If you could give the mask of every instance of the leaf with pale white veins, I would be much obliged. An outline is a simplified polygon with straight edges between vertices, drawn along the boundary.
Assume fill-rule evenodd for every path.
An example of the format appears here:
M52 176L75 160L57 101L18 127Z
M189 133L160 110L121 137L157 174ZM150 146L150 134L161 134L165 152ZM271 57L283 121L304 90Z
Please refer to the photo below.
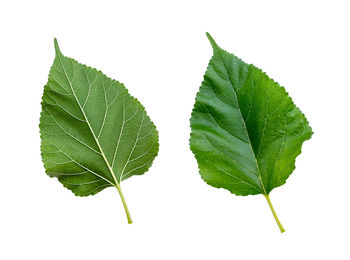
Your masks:
M93 195L108 187L116 187L120 195L130 224L132 221L123 194L120 187L120 183L134 175L141 175L147 171L158 153L158 133L153 123L147 115L143 106L133 97L129 93L123 84L107 77L102 72L79 63L73 59L63 56L55 39L56 56L50 72L48 81L44 88L44 93L42 99L42 110L40 120L41 146L42 157L46 173L52 177L57 177L60 182L78 196Z
M285 89L259 69L253 65L247 64L235 56L220 48L209 34L207 34L213 48L214 53L209 63L203 82L197 95L191 119L191 130L190 147L197 160L201 176L208 184L218 188L224 188L237 195L263 194L267 200L282 232L284 231L274 211L268 194L275 188L284 184L295 167L295 159L301 152L302 143L312 137L312 131L305 117L292 101Z

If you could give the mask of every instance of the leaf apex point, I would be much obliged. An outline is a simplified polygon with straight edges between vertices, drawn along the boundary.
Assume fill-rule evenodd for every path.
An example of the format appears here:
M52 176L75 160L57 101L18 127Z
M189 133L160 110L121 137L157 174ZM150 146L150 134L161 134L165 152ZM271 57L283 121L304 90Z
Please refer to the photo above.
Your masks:
M210 43L211 44L214 51L217 49L219 49L219 47L211 35L207 32L206 31L206 35Z
M60 51L58 43L57 38L54 38L54 44L56 53L60 53Z

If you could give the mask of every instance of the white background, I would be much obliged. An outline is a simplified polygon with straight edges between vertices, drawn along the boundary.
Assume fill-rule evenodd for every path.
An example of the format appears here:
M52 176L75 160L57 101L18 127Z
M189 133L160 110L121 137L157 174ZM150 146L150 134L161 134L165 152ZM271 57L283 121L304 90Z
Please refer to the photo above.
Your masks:
M1 78L0 111L1 115L0 242L0 259L8 260L13 259L160 259L164 260L185 259L349 259L350 213L349 137L350 53L350 9L346 1L142 1L14 1L0 2L0 70ZM297 158L296 169L285 185L272 191L271 199L286 230L285 234L280 233L265 200L262 195L242 197L232 195L228 191L211 187L201 180L194 157L189 149L189 119L195 97L212 53L210 45L204 34L209 31L220 46L246 61L259 67L285 87L295 102L306 115L314 131L313 138L303 145L301 156ZM124 83L132 94L142 102L160 132L160 152L151 169L145 175L133 177L121 184L135 223L129 226L116 189L109 188L94 196L82 198L76 197L56 180L45 175L40 155L39 120L41 96L54 56L53 37L58 39L63 54L95 68Z

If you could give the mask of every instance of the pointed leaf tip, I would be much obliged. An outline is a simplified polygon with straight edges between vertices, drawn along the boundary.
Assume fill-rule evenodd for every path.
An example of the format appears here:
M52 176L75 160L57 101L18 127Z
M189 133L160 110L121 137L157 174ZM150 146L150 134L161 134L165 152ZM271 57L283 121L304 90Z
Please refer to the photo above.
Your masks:
M54 45L56 54L57 54L61 53L59 47L58 42L56 38L54 38Z
M209 38L210 44L211 44L214 51L215 53L215 50L220 49L220 48L212 37L207 31L206 33L208 40Z

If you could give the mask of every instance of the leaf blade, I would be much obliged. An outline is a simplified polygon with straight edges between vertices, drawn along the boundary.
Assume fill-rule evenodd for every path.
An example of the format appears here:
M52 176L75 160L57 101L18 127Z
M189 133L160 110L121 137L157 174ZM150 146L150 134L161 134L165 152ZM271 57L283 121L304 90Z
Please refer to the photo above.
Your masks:
M123 172L132 168L141 167L136 171L130 172L128 177L145 173L151 165L158 152L158 132L140 102L129 94L124 85L117 81L110 79L101 72L81 64L74 60L63 55L60 50L56 38L54 42L56 55L50 71L48 82L45 86L42 101L42 110L40 118L41 149L44 166L48 175L52 177L57 177L60 182L78 196L85 196L95 194L107 187L115 186L123 198L120 187ZM148 163L143 165L146 158ZM145 136L141 140L139 136Z
M211 36L207 33L208 38L213 48L214 54L210 61L201 86L197 95L191 118L191 128L190 147L197 160L202 178L210 185L220 188L225 188L237 195L269 194L272 189L283 184L294 169L294 163L296 156L300 153L302 142L312 137L312 131L305 117L292 101L286 91L259 69L252 65L248 65L234 55L228 53L219 47ZM241 184L221 177L224 170L233 179L240 180ZM238 163L250 169L249 173L237 165ZM208 140L208 134L212 138L211 143L203 141ZM228 161L238 161L234 165Z

